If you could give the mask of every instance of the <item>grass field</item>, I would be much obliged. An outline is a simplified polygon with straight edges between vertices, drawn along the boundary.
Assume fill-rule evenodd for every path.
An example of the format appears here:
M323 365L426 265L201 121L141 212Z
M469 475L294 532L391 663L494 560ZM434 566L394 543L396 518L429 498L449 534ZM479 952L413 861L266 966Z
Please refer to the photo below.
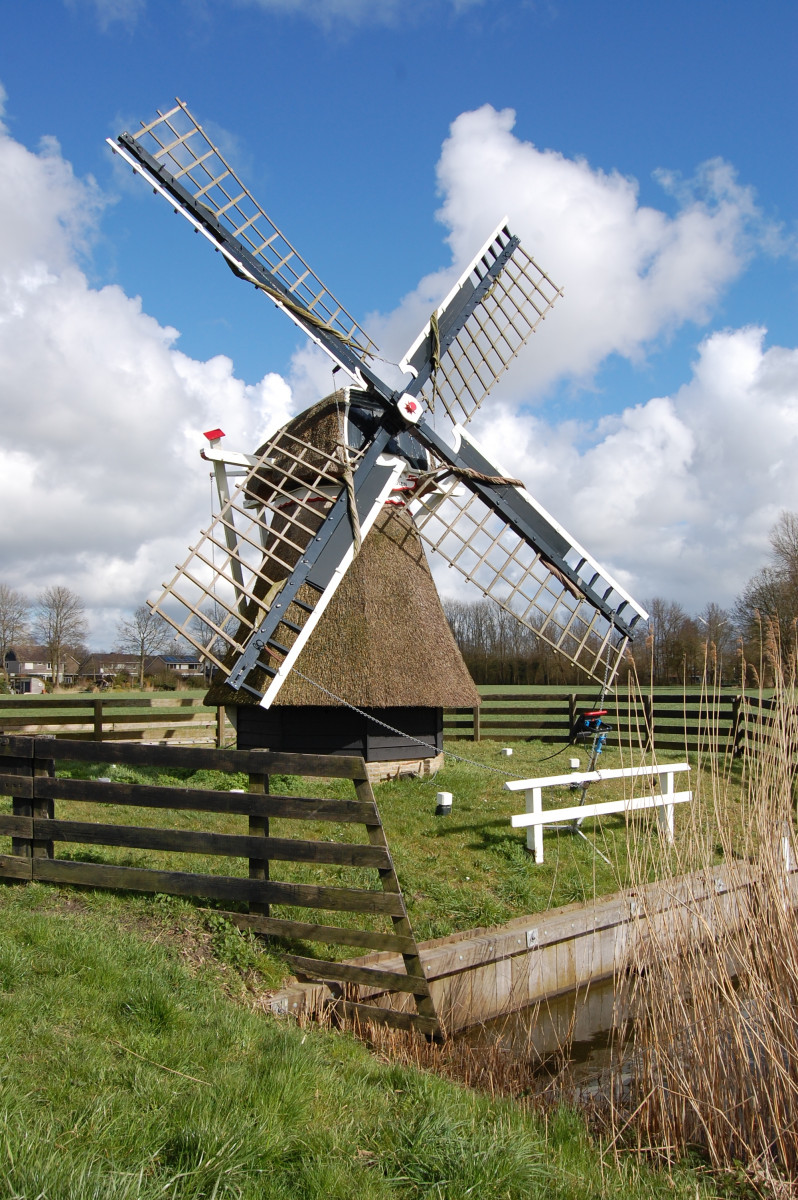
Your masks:
M376 1200L387 1197L575 1200L585 1196L693 1199L711 1192L690 1168L655 1174L631 1156L619 1161L603 1156L578 1116L563 1110L539 1117L516 1104L480 1096L428 1074L379 1062L351 1037L277 1021L230 997L230 977L184 926L185 907L178 902L63 892L34 884L0 886L0 1037L3 1047L0 1155L0 1194L7 1200L247 1200L267 1196L272 1200Z

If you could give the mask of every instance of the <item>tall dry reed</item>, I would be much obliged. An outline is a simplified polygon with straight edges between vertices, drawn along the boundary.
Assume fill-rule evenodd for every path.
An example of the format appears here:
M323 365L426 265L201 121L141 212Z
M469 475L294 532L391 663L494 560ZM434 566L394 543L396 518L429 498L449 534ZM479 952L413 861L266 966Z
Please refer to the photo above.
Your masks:
M718 686L707 683L701 705L702 747L693 777L694 803L680 808L676 846L650 836L650 828L630 822L630 875L637 919L631 930L618 1011L635 1014L616 1068L613 1113L615 1143L653 1150L672 1161L698 1147L716 1169L744 1171L749 1180L766 1191L782 1191L798 1178L798 875L789 869L795 862L794 784L798 746L798 716L795 705L795 657L784 653L775 629L769 628L763 641L776 684L770 712L749 724L742 755L732 758L731 734L726 744L717 724ZM746 702L752 715L762 714L761 696Z

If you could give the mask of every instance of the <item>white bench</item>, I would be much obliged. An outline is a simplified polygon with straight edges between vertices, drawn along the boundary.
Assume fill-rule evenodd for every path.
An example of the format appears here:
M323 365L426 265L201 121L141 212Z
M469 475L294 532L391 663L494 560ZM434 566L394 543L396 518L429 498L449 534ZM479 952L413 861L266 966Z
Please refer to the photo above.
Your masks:
M607 769L507 782L504 788L511 791L524 791L526 795L526 813L511 817L512 828L528 827L527 846L534 854L536 863L543 863L543 825L570 822L572 831L576 832L583 819L608 814L627 813L656 807L660 827L670 843L674 840L674 805L692 800L692 791L675 792L674 787L674 774L691 770L688 762L637 767ZM612 779L659 776L660 793L572 806L544 811L542 798L543 788L601 782Z

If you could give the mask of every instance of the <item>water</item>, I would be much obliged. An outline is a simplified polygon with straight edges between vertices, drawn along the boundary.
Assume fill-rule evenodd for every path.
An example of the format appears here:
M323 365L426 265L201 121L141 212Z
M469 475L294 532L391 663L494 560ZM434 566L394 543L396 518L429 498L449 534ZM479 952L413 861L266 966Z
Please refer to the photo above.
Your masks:
M608 979L544 1001L464 1031L460 1036L470 1045L477 1047L498 1045L512 1055L528 1059L533 1074L543 1088L553 1075L561 1075L566 1067L570 1083L579 1088L593 1091L607 1075L612 1059L612 1031L617 1002L614 979Z

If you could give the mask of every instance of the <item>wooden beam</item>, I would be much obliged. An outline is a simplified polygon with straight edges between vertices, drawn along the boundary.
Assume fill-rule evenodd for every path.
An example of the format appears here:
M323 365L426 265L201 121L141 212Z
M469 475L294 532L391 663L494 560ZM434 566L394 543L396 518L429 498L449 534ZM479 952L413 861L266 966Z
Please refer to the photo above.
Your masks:
M223 915L240 928L265 935L283 938L316 941L334 945L350 945L362 948L401 953L416 951L416 943L412 938L376 931L325 925L243 913L224 912Z
M33 859L33 878L48 882L209 898L242 902L257 901L339 911L363 912L393 916L404 912L401 897L376 891L268 881L258 881L235 877L126 867L58 859Z
M440 1024L437 1018L407 1012L403 1012L368 1004L339 1000L334 1003L334 1011L342 1016L364 1023L373 1022L408 1031L414 1031L433 1036L440 1036Z
M128 765L146 765L156 767L174 767L195 770L209 769L232 773L258 773L357 779L365 775L365 765L362 758L343 756L280 753L263 750L239 750L198 747L138 746L115 743L66 743L57 741L46 747L36 747L34 756L93 762L116 762Z
M347 962L332 962L288 954L284 960L297 972L306 975L315 980L344 982L364 985L385 991L409 993L415 995L427 996L430 992L426 978L418 978L399 972L382 970L378 968L360 966Z
M34 826L30 826L30 818L0 816L0 834L15 832L18 823L19 835L63 842L244 858L264 858L285 861L379 868L385 866L387 856L379 850L367 845L266 837L258 835L240 835L115 824L107 824L57 819L36 819ZM25 821L30 828L36 832L21 832ZM250 878L268 878L268 876L250 876Z
M374 805L358 801L332 800L305 797L224 792L201 789L156 786L74 779L42 779L36 781L36 795L43 798L84 801L111 805L281 817L291 819L365 824L374 818Z
M0 854L0 877L10 879L30 881L32 877L32 858L24 856Z

